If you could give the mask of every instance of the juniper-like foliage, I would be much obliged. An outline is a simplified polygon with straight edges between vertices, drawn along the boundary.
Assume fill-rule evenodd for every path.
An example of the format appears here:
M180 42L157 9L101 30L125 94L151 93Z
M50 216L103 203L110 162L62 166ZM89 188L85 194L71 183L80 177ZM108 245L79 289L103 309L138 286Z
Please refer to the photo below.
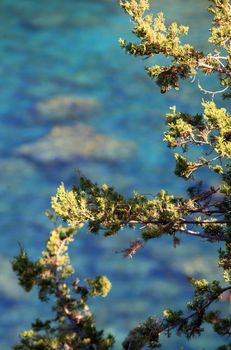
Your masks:
M27 292L37 286L39 299L45 303L49 298L53 303L54 317L46 321L36 320L30 330L23 332L20 336L20 344L15 346L14 350L49 350L53 349L78 350L105 350L113 348L114 338L110 335L104 336L103 332L96 329L95 320L87 305L88 298L98 296L105 297L111 288L111 283L104 275L86 279L84 284L80 283L71 264L68 252L68 246L74 239L76 232L86 224L90 233L104 232L105 237L119 233L125 227L132 228L139 227L131 244L122 251L123 255L130 257L147 241L166 235L171 237L175 246L179 244L181 235L189 235L203 239L205 246L214 242L221 243L216 262L223 270L223 282L191 279L190 283L194 288L194 295L183 310L164 309L162 320L153 315L130 331L122 345L123 350L140 350L146 348L154 349L160 346L160 334L166 334L169 338L174 331L179 336L184 335L189 339L202 333L205 323L211 324L215 332L224 337L224 344L219 350L231 350L231 319L219 312L219 299L230 296L231 284L231 119L229 113L225 108L219 107L212 101L216 92L212 92L210 101L202 101L203 113L192 115L186 112L179 112L172 106L166 117L167 130L164 135L164 140L170 148L179 150L175 153L176 165L175 174L187 180L192 179L197 170L204 167L219 175L220 181L217 187L210 187L205 183L199 182L190 187L185 197L176 197L161 189L154 199L136 193L130 198L125 198L113 188L106 185L99 186L83 176L80 177L79 185L68 190L61 184L51 202L53 211L47 213L51 220L63 219L63 226L56 227L52 230L45 249L37 261L31 261L23 248L13 262L13 268L17 275L20 283ZM146 58L160 54L165 55L169 60L169 66L151 66L146 68L149 75L160 87L162 94L173 88L179 88L179 80L189 78L201 72L205 74L216 74L221 84L221 91L226 99L231 96L231 6L228 0L212 0L209 10L213 15L213 22L209 42L214 44L214 51L210 53L202 53L189 44L181 45L180 36L188 33L188 27L173 23L167 26L162 12L155 17L149 13L149 0L129 0L120 2L121 7L131 18L134 24L133 32L137 38L136 44L120 39L120 44L129 54ZM209 307L217 302L217 312ZM191 148L198 151L189 153Z

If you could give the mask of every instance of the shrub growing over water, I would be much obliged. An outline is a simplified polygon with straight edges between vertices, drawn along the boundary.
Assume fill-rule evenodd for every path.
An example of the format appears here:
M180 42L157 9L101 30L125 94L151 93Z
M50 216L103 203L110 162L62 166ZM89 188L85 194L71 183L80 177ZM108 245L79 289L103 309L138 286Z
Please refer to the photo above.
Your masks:
M38 296L42 303L52 299L54 318L44 321L36 320L30 329L21 333L19 344L14 347L15 350L49 350L56 349L107 350L113 347L114 337L97 330L95 320L87 304L89 298L97 296L106 297L112 286L106 275L93 278L86 278L84 284L80 283L71 263L67 248L73 241L78 231L86 224L90 233L95 233L104 230L106 236L116 235L123 227L140 228L130 246L123 250L123 256L132 257L143 243L165 235L171 236L175 247L180 243L180 235L190 235L204 240L205 245L220 242L217 260L218 265L223 269L223 284L216 280L210 281L206 279L189 279L194 289L194 295L183 310L164 309L162 319L152 316L130 331L121 347L127 350L153 349L160 347L160 335L164 334L169 338L174 332L179 336L184 335L188 339L201 334L205 323L211 324L215 332L224 337L225 344L218 349L227 350L231 348L228 338L231 334L231 320L219 311L219 300L230 294L231 263L231 119L227 109L217 106L213 99L216 94L221 93L225 99L231 97L231 6L228 0L212 0L209 10L214 16L209 40L214 46L214 52L204 53L189 44L181 44L180 36L188 33L188 27L174 23L166 26L163 12L154 16L149 13L149 0L125 0L120 3L121 8L131 17L134 25L133 32L138 39L135 43L120 39L120 45L129 54L146 58L161 54L169 58L169 65L161 66L157 65L145 67L148 74L159 86L161 93L167 93L171 88L180 89L180 80L195 77L199 73L217 76L221 86L220 91L211 91L198 87L211 97L202 101L203 113L190 114L185 111L177 111L174 105L166 116L167 130L164 135L164 140L171 149L177 149L175 174L186 180L191 179L200 168L206 168L219 175L219 184L215 187L211 187L206 183L199 182L190 187L185 197L177 197L161 189L153 200L135 192L132 198L125 198L113 188L106 185L99 186L82 176L79 184L68 191L62 183L52 201L53 212L46 212L50 219L56 223L58 218L63 219L63 225L54 225L44 250L37 261L31 261L23 248L13 262L13 268L17 275L21 286L29 292L35 285L38 289ZM197 148L198 157L193 158L192 148ZM209 309L216 301L218 310Z

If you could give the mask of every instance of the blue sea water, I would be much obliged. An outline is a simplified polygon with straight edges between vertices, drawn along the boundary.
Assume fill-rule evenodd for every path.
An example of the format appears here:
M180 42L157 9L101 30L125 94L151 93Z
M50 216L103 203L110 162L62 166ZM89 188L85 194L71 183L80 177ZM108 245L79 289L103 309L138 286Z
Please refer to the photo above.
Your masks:
M183 194L188 184L173 175L174 167L173 154L162 141L165 114L171 105L176 105L179 110L193 112L201 109L199 100L203 97L196 83L183 82L180 92L173 91L161 96L157 86L147 78L143 68L149 62L128 56L118 46L118 37L131 38L130 31L132 24L119 8L118 1L102 0L68 0L64 1L2 0L0 4L0 92L0 192L1 196L0 211L1 232L0 243L0 349L9 350L18 340L18 332L29 328L32 321L37 317L45 318L49 313L48 304L41 305L36 297L36 291L27 294L19 287L9 264L19 249L18 241L26 248L32 258L37 258L47 239L51 225L43 213L50 205L50 198L62 180L69 187L77 181L76 170L80 170L94 181L113 185L126 196L132 195L133 190L154 194L163 187L176 195ZM125 259L115 252L126 247L137 232L122 231L117 237L104 239L102 235L92 236L83 231L78 236L71 251L77 273L80 278L105 274L112 280L113 288L109 296L102 300L93 300L92 305L99 326L114 334L118 340L114 349L121 349L120 343L130 329L150 315L161 315L162 310L168 306L180 309L193 293L187 282L187 275L209 275L212 279L217 277L218 270L213 259L217 246L199 240L183 238L181 246L175 250L168 238L150 242L132 259ZM128 159L121 159L119 152L110 159L78 156L64 163L57 158L50 162L37 161L36 153L26 157L19 150L25 145L32 145L48 135L54 127L61 129L79 123L93 127L95 132L123 142L128 141L135 145L134 152ZM210 18L206 11L209 1L201 0L165 0L152 3L155 11L163 10L168 20L177 20L192 27L188 40L202 50L208 50L207 38ZM100 107L90 109L72 118L59 118L53 113L44 116L38 108L39 104L61 96L75 96L96 101ZM164 341L164 349L212 349L223 341L209 330L205 335L188 343L182 337ZM217 87L216 81L211 79L207 82L211 90ZM211 183L215 183L217 178L207 177ZM161 63L161 57L150 61Z

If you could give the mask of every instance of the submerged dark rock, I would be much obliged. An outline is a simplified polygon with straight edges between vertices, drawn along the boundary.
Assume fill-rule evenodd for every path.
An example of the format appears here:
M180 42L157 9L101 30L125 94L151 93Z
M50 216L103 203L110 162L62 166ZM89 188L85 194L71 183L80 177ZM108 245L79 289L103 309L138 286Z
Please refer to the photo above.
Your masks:
M81 117L85 117L94 115L95 111L99 109L100 103L95 98L91 97L85 97L73 95L61 95L52 97L40 102L36 106L36 111L40 116L54 120L54 121L65 120L68 118L73 119L78 119Z
M81 123L71 126L57 126L53 128L49 134L43 137L36 142L22 145L17 151L17 153L38 162L47 163L56 161L67 162L78 158L111 161L125 160L132 157L134 155L136 148L134 143L130 141L123 141L115 139L107 135L97 133L93 127Z

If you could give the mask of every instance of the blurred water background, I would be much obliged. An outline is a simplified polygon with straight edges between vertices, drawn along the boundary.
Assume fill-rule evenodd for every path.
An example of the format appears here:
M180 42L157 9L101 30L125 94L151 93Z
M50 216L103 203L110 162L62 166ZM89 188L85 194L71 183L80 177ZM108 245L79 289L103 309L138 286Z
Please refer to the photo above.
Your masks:
M17 343L19 331L30 328L31 322L37 317L45 318L49 313L49 306L39 304L35 292L27 294L18 286L9 262L19 251L18 241L29 251L31 257L38 258L52 226L43 213L50 205L50 198L62 180L68 187L77 182L76 172L78 168L92 180L113 185L125 195L132 195L133 190L154 194L163 187L177 195L183 194L188 184L174 176L174 161L172 153L162 141L165 114L171 105L176 105L179 110L193 112L201 109L199 101L203 97L196 83L184 82L179 92L173 91L161 96L158 89L149 79L142 68L150 62L127 56L118 46L118 37L131 38L130 31L132 24L119 8L118 1L108 0L49 0L1 0L0 5L0 113L1 117L0 140L0 221L1 225L0 254L0 349L7 350ZM125 248L136 232L123 231L117 237L104 239L102 235L94 236L82 230L71 250L77 274L82 278L106 273L113 285L112 291L106 299L93 301L92 306L99 325L115 335L118 341L114 349L121 349L120 343L130 328L150 315L160 315L164 307L181 308L193 292L187 281L187 275L216 278L218 271L213 257L218 245L183 237L181 247L174 249L169 238L149 242L133 259L124 259L114 251ZM192 27L187 39L203 51L208 49L207 39L210 17L207 12L208 0L163 0L155 2L155 11L162 9L168 20L177 20ZM164 349L213 349L223 341L209 330L205 335L188 343L182 337L164 341ZM209 79L209 90L219 88L215 79ZM206 175L210 183L215 183L217 179ZM161 58L150 61L161 63Z

